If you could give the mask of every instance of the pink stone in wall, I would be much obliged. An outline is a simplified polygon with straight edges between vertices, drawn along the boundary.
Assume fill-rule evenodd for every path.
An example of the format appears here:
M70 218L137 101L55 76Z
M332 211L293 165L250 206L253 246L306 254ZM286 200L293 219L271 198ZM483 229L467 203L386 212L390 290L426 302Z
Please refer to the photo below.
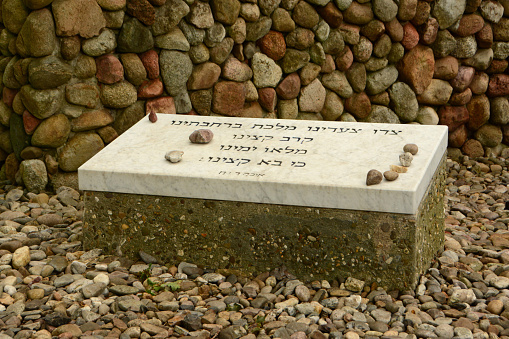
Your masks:
M404 33L403 36L401 43L405 48L406 50L410 50L416 46L418 44L419 40L419 35L417 31L413 25L409 22L403 26Z
M470 88L467 88L466 90L460 93L453 93L450 98L448 103L451 105L457 106L461 106L465 105L471 100L472 96L472 92Z
M160 98L149 100L146 103L146 114L150 114L152 112L157 113L172 114L176 114L175 104L174 103L174 99L171 97L160 97Z
M287 100L296 98L300 92L301 82L299 75L296 72L289 75L280 82L276 89L277 94L283 99Z
M127 0L127 14L128 14L136 18L145 25L150 26L154 24L155 20L155 10L152 4L147 0Z
M119 59L110 53L105 55L101 56L96 59L96 76L99 82L107 84L112 84L120 81L124 79L124 69Z
M266 87L268 88L264 88L258 89L259 102L262 107L267 111L270 112L274 112L275 107L277 103L277 99L276 92L274 88Z
M35 117L30 113L26 110L25 110L22 115L25 132L29 135L33 134L33 133L38 126L40 124L41 120Z
M147 75L149 79L157 79L160 73L159 64L159 58L158 53L154 50L150 50L148 51L143 53L139 55L140 58L147 72Z
M15 89L11 89L7 87L5 87L3 88L2 99L3 101L7 106L12 107L12 105L14 98L19 91L20 90Z
M466 141L468 136L468 131L465 125L462 125L454 131L449 133L448 138L448 146L451 147L459 148L463 146L463 145Z
M161 80L159 79L154 79L152 80L146 80L142 83L138 89L138 98L140 99L144 99L153 98L159 96L163 94L163 84Z
M416 93L418 95L422 94L431 83L433 77L435 61L432 49L422 45L417 45L416 47L407 52L400 62L398 66L399 75Z
M240 116L242 110L244 106L246 94L244 84L230 81L222 81L224 82L219 82L214 85L212 105L212 110L216 113L231 116Z
M468 14L470 15L465 15L460 19L458 27L455 34L461 37L472 35L480 31L484 26L484 20L481 15L475 14Z
M337 56L335 62L337 70L341 71L345 72L344 71L348 70L353 63L354 58L351 50L347 45L344 50L342 55Z
M475 74L475 69L472 67L460 66L458 70L458 73L455 78L450 81L450 83L453 88L455 92L461 92L465 90L469 86L472 81Z
M261 52L265 54L272 59L276 61L280 59L285 55L286 51L286 44L285 39L282 33L274 31L269 31L266 35L257 41L257 43L260 48Z
M509 75L505 74L496 74L491 77L488 87L487 95L491 97L509 95Z
M436 40L439 28L439 26L438 21L434 18L429 18L425 24L419 27L420 38L420 42L425 45L429 45L431 44Z
M462 125L468 122L469 117L469 113L465 106L443 106L438 110L439 120L439 124L448 126L449 132L453 132Z
M316 9L317 11L324 20L328 23L330 27L335 28L339 27L341 24L343 20L343 16L340 10L335 6L333 2L329 2L326 6L322 7L317 7Z

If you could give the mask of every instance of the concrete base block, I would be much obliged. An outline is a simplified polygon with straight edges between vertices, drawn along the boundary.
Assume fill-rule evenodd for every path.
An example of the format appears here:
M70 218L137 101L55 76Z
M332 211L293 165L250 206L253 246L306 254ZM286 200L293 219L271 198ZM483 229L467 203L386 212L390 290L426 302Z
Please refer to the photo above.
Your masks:
M247 274L267 271L284 265L301 280L331 279L350 276L391 289L412 289L418 282L419 275L426 271L438 250L443 246L444 232L444 198L445 160L444 156L415 215L264 204L90 191L85 191L85 203L84 244L87 249L100 247L107 253L127 256L136 259L140 250L150 253L165 263L176 264L182 260L213 269L223 268L239 270Z

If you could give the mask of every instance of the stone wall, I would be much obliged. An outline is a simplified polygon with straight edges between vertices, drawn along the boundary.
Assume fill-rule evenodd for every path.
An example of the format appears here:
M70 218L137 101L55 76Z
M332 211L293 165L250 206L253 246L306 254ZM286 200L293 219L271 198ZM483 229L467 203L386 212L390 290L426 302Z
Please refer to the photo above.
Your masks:
M509 154L503 142L509 145L509 77L507 73L509 50L509 0L443 0L431 1L409 0L242 0L77 0L3 0L1 8L0 61L2 99L0 103L0 159L3 163L0 177L26 184L29 189L40 190L46 183L46 173L56 186L73 178L79 166L149 112L293 119L314 119L400 123L444 124L449 126L451 147L460 148L469 156Z

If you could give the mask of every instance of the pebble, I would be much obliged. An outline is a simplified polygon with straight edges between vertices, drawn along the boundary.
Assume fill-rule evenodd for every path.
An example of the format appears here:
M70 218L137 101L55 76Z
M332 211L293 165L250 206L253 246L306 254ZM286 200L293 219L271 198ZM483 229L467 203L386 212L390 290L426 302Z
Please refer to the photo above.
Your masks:
M155 123L157 120L157 116L155 112L151 111L149 114L149 121L153 123Z
M459 161L447 159L445 239L444 249L413 291L387 291L354 278L304 283L296 279L290 279L276 271L256 277L244 277L199 267L191 263L168 263L164 265L146 256L139 263L103 254L99 248L83 252L79 238L82 225L83 197L78 194L71 197L75 208L62 218L65 207L54 193L46 192L50 199L38 206L30 205L37 196L18 187L3 184L0 193L0 213L7 217L0 222L0 338L127 338L174 337L266 339L273 337L297 339L384 338L414 339L422 337L485 339L509 339L509 245L509 213L505 204L509 199L509 161L499 158L479 158L475 161L463 156ZM147 293L139 275L150 267L151 281L179 282L181 289ZM30 216L40 205L47 213L58 215L60 224L48 223L43 225ZM14 222L19 208L26 208L28 217L22 224ZM393 165L396 174L407 167ZM25 243L29 239L41 239L32 245ZM29 232L17 232L28 226ZM14 267L15 252L18 262Z
M412 154L412 155L416 155L418 151L418 146L415 144L407 144L403 147L403 151L405 152L408 152Z
M382 181L383 177L381 172L375 169L371 169L367 174L366 183L366 185L371 186L369 185L374 185L378 184Z
M174 151L170 151L165 154L165 159L172 163L177 163L181 161L184 153L183 151L173 150Z
M399 176L398 172L391 170L389 171L385 171L383 174L386 180L391 181L392 181L396 180Z
M395 172L398 173L406 173L408 169L407 168L407 167L396 165L391 165L390 168L390 170Z
M413 155L409 152L405 152L399 156L399 158L401 165L405 167L409 167L410 166L413 159Z
M212 139L213 137L213 133L211 130L207 129L199 129L195 131L189 136L189 138L192 143L205 144L209 143Z

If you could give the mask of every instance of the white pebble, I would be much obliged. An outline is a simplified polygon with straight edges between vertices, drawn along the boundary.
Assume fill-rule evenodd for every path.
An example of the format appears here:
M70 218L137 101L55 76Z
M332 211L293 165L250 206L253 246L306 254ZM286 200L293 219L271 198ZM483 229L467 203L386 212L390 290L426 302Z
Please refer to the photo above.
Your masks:
M170 151L166 153L165 158L167 160L172 163L177 163L181 161L184 153L183 151L179 151L173 150L175 151Z
M399 158L401 165L405 167L409 167L410 166L413 159L413 155L407 151L399 156Z

